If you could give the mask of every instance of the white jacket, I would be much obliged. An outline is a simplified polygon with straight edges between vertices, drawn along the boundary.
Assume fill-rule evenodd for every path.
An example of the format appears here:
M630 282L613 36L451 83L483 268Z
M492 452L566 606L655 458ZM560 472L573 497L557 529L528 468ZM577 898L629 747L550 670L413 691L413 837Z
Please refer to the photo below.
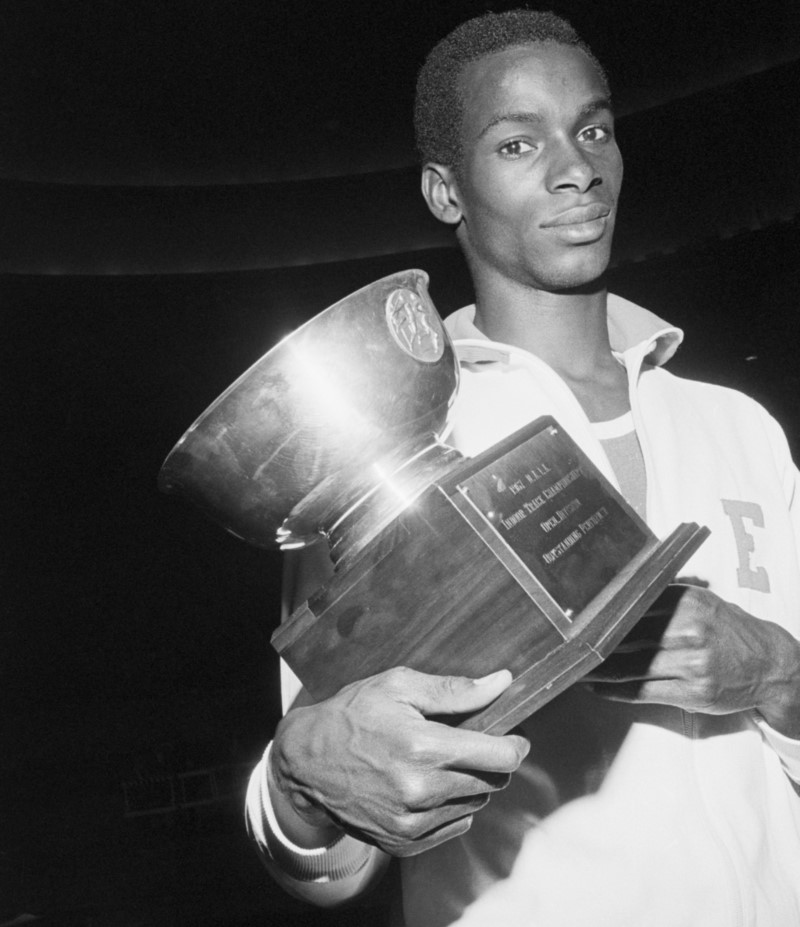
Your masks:
M477 895L513 864L513 873L472 906L459 925L549 927L795 927L800 924L800 800L789 777L800 783L800 743L776 735L748 711L723 717L688 713L666 706L635 706L606 702L576 685L522 725L533 746L508 790L495 796L467 835L404 863L404 900L408 924L447 924L471 892ZM736 391L678 378L657 367L675 351L682 334L619 298L609 296L610 331L629 375L631 406L647 472L647 521L658 536L665 536L681 522L694 521L711 527L712 534L682 572L755 616L779 623L800 638L799 480L781 430L761 406ZM613 482L614 475L582 409L564 382L546 365L527 352L486 341L472 324L470 307L447 320L465 366L452 442L471 455L541 414L552 414ZM626 319L645 326L633 340L616 326Z

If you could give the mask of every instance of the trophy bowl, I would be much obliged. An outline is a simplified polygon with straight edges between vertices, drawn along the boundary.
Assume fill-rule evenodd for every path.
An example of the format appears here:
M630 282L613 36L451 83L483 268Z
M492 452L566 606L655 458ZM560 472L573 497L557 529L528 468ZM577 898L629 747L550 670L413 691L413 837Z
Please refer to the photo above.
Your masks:
M345 297L297 329L259 359L210 405L183 435L166 459L159 474L159 488L185 497L231 533L256 546L300 547L332 532L340 542L333 545L334 558L363 547L372 535L430 481L430 475L458 455L440 443L458 387L458 367L450 340L428 294L428 275L416 268L382 278ZM358 521L358 532L341 527Z

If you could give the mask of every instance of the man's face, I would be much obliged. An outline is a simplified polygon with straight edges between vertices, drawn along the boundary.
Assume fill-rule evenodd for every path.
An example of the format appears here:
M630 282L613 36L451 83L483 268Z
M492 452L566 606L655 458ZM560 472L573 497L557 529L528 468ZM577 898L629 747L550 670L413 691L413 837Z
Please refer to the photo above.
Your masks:
M454 181L462 214L457 234L475 272L495 274L538 289L563 290L584 285L598 279L608 263L622 173L622 160L613 133L613 119L603 82L588 57L578 48L550 43L539 43L490 55L467 66L461 80L464 115L462 130L462 162Z

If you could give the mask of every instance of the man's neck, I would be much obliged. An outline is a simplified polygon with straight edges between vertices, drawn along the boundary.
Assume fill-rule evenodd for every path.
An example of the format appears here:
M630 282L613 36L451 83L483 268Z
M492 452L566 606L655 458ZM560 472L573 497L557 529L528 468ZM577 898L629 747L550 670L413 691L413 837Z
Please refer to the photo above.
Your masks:
M606 307L607 293L603 286L578 292L550 292L503 282L484 281L476 289L476 306L475 325L490 339L522 348L538 356L559 372L578 377L591 377L593 369L605 367L611 355L608 333Z
M550 293L528 287L477 287L475 325L490 339L524 349L542 359L563 378L583 407L590 419L596 421L615 417L627 411L629 406L626 375L612 354L608 334L605 287L583 292Z

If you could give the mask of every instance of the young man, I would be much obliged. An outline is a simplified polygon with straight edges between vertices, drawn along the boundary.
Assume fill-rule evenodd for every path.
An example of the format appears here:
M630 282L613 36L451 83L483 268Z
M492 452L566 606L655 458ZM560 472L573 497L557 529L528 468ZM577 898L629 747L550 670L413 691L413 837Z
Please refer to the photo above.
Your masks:
M448 925L494 882L509 874L466 914L468 924L623 925L788 927L800 923L800 775L800 572L797 544L797 476L780 429L763 409L739 393L671 377L660 367L676 350L682 334L643 310L606 293L604 281L623 173L605 74L568 24L551 14L521 11L478 18L460 27L433 51L420 75L415 122L423 158L422 191L434 216L454 227L474 280L476 303L447 319L462 358L463 377L451 442L472 455L542 414L553 414L662 536L681 520L707 524L713 533L686 568L692 585L675 585L661 621L645 617L630 640L584 684L575 686L529 719L518 736L494 737L449 728L425 717L477 708L493 700L510 680L504 671L482 680L440 678L398 669L353 685L324 703L289 710L251 783L247 806L251 829L270 869L287 888L320 904L334 903L362 891L379 876L385 852L403 857L403 908L407 925Z

